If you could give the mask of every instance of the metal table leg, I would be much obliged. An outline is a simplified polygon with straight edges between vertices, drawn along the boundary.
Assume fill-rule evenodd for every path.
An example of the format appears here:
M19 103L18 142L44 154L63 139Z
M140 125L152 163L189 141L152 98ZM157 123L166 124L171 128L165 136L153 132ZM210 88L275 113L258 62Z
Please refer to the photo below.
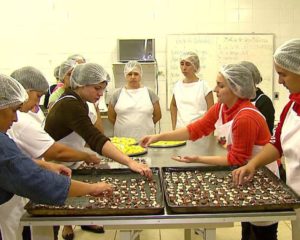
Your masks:
M120 240L140 240L140 232L142 231L138 230L120 230Z
M205 227L204 232L204 234L203 239L206 240L216 240L216 230L215 228L207 229Z

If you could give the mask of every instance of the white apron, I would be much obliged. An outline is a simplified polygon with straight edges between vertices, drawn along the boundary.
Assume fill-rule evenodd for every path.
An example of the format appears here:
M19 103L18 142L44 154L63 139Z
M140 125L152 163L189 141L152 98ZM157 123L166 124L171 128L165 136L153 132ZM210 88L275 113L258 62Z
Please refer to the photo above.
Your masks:
M148 89L145 87L137 89L122 89L118 100L115 106L115 111L117 115L116 120L114 127L114 136L121 137L130 137L134 138L138 140L143 136L151 134L154 134L153 111L153 105L150 98Z
M224 124L222 122L222 115L223 103L220 109L219 116L219 117L216 123L215 124L215 135L219 137L219 138L223 137L227 138L226 139L227 146L232 144L232 125L235 118L241 111L246 110L251 110L256 112L263 116L258 110L251 108L246 107L246 108L241 109L235 116L232 120ZM278 178L279 176L279 171L278 166L276 161L267 165L268 169L270 169ZM263 222L251 222L251 224L259 226L267 226L276 223L276 222L265 221ZM262 148L264 146L254 145L253 148L251 158L255 156Z
M58 142L64 144L76 150L80 151L84 151L84 148L86 143L84 139L78 134L74 131L73 132L56 142ZM87 102L89 109L89 113L88 113L92 123L94 124L96 122L97 118L97 114L95 108L95 106L91 103L89 103ZM74 169L78 168L82 163L82 161L78 162L59 162L59 163L69 167L69 168ZM67 95L57 100L54 104L65 98L71 98L78 99L74 96L70 95Z
M198 119L202 117L207 111L207 104L205 98L209 91L204 86L205 83L204 80L199 80L196 82L188 83L184 83L180 81L175 84L173 92L176 100L177 109L178 109L177 113L177 117L176 128L184 127Z
M20 224L20 219L25 212L26 212L24 208L24 207L28 201L28 199L15 195L9 201L5 203L0 205L0 227L2 238L2 240L22 240L22 232L23 228Z
M256 102L263 96L266 94L262 94L260 95L259 95L257 99L255 101L251 101L251 103L255 106L256 106Z
M300 137L300 118L293 110L294 102L290 108L285 119L283 125L280 139L283 152L284 157L285 155L286 174L286 179L287 185L293 189L300 196L300 153L299 149ZM297 216L297 220L292 222L292 240L300 240L300 209L296 209Z

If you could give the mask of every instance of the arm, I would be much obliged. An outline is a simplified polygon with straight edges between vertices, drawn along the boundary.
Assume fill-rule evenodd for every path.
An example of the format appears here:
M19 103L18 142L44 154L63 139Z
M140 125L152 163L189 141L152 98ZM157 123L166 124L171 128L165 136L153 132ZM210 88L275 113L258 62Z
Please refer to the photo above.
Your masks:
M277 160L280 156L280 154L276 147L275 148L272 144L268 144L264 146L264 147L255 157L248 162L248 164L242 167L237 169L232 172L234 184L242 184L246 182L247 181L251 180L256 170L257 169L262 166L266 165L272 162Z
M65 166L60 164L52 163L41 160L33 159L34 162L41 167L50 171L67 176L71 176L71 169Z
M207 105L207 110L211 108L214 104L214 101L213 94L214 93L210 92L205 96L205 98Z
M46 161L55 160L65 162L84 161L88 163L99 163L100 159L94 154L90 154L85 152L75 150L63 144L55 142L51 147L47 149L47 151L41 156L44 157Z
M109 103L108 108L108 118L110 122L114 125L115 123L117 114L116 113L114 109L114 108L111 103Z
M86 183L74 180L71 180L70 187L68 193L68 197L76 197L80 196L91 195L96 196L104 194L110 194L112 193L112 189L110 185L106 183L102 182L99 182L94 184ZM34 160L38 165L42 167L58 174L62 174L64 175L71 176L71 170L68 168L64 166L59 164L51 163L39 160Z
M153 106L154 110L153 111L153 123L155 124L160 120L162 116L161 114L161 110L160 106L159 101L158 101L154 103Z
M177 108L176 101L174 96L173 94L170 106L170 110L172 125L172 126L173 131L176 127L177 117Z
M166 132L159 134L154 135L150 135L143 137L140 141L140 145L144 147L147 147L152 143L159 141L163 141L182 140L188 140L190 136L188 129L185 126L184 128L180 128L172 131Z
M122 164L127 166L133 171L140 173L140 174L149 178L153 177L152 176L152 173L148 166L144 165L145 164L140 164L130 158L119 150L109 141L107 141L103 146L102 151L103 155L112 159Z
M227 157L225 156L175 156L177 157L172 157L172 159L180 162L191 163L200 163L212 165L224 166L228 166L228 164Z

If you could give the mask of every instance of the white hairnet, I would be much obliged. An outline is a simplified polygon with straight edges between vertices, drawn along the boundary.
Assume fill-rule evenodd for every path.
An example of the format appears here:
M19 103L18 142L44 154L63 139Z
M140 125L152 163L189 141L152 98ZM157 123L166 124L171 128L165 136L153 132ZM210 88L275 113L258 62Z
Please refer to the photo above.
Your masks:
M127 74L131 72L138 72L142 77L143 72L141 64L137 61L129 61L125 64L124 68L124 72L125 78Z
M184 60L185 61L190 62L193 66L194 68L196 73L199 72L200 68L200 61L198 55L194 52L189 51L187 52L182 53L180 57L180 61Z
M245 67L251 72L253 80L255 85L259 84L262 80L262 79L261 75L257 67L252 62L246 61L241 61L243 62L238 63Z
M67 74L68 73L75 67L76 63L76 61L74 60L68 60L64 61L60 66L59 69L59 79L62 83L63 82L65 77Z
M42 73L37 69L33 67L29 66L15 70L11 75L11 77L12 77L18 81L26 90L32 90L39 91L44 93L48 90L49 86L48 82Z
M291 40L286 42L278 48L277 49L274 54L274 60L276 64L285 69L296 74L300 75L300 39L293 39Z
M223 66L220 71L220 72L224 77L227 82L229 87L233 92L236 95L240 98L245 99L251 99L255 97L255 86L253 81L251 72L245 67L239 64L230 64Z
M22 86L21 84L11 77L1 74L0 75L0 109L3 109L16 106L23 103L24 102L28 99L28 96L26 91Z
M54 76L58 81L59 79L59 72L60 66L56 66L58 67L55 67L54 72Z
M79 64L75 66L73 71L72 72L70 80L70 85L72 89L83 86L97 84L102 82L106 82L110 81L110 79L109 74L105 71L103 67L98 64L94 63L85 63L83 64Z
M80 60L80 63L86 63L86 60L82 55L78 54L74 54L70 56L66 59L69 60L74 60L75 62L79 62Z

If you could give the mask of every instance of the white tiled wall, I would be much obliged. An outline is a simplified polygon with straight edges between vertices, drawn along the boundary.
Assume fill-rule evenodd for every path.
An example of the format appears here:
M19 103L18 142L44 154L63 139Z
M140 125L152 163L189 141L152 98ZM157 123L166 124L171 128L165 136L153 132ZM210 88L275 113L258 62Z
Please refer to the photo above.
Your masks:
M46 75L50 82L54 81L52 74L54 68L69 55L75 53L81 53L90 61L102 64L112 76L112 65L117 59L117 38L156 38L156 54L160 73L159 80L159 94L163 111L162 130L170 129L170 119L169 114L166 110L166 61L165 54L167 34L204 33L275 33L275 47L291 38L300 37L300 0L187 0L183 1L175 0L112 0L108 1L90 0L83 1L79 0L12 0L8 1L0 0L0 27L1 31L0 40L1 47L0 73L10 74L14 69L27 65L31 65L37 67ZM277 84L275 75L275 91L280 91L280 100L275 102L277 117L288 97L288 92Z

